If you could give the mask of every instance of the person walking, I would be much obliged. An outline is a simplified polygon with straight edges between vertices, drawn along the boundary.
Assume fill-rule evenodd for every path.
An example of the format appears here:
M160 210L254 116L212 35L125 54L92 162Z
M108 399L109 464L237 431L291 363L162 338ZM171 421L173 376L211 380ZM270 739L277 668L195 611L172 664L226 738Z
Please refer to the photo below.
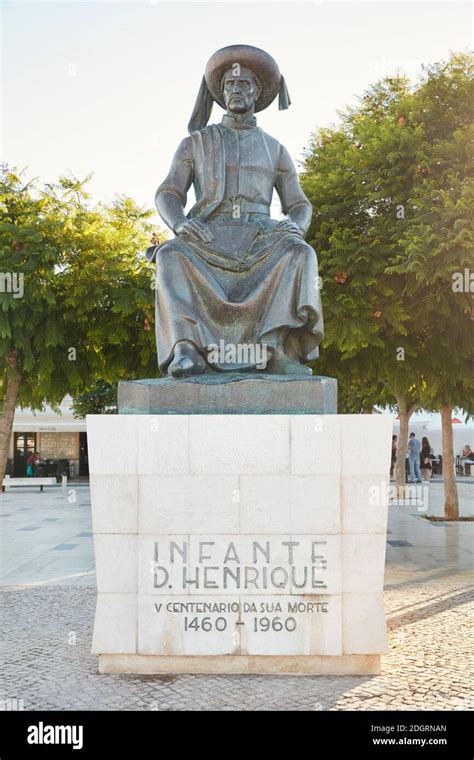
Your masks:
M428 439L425 435L423 438L422 436L421 453L420 461L421 463L421 469L423 473L423 479L425 482L429 482L431 475L432 466L431 463L432 449Z
M411 432L410 435L408 445L408 454L409 476L409 482L414 482L421 483L421 477L420 460L421 448L420 443L416 437L415 433Z

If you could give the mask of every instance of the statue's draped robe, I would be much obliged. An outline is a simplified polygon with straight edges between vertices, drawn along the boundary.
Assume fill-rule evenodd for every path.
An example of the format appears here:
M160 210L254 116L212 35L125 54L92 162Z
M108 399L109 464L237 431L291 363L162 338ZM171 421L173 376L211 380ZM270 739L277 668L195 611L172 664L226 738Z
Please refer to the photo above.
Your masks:
M266 345L269 353L278 343L291 359L304 363L318 356L318 346L323 336L323 327L316 253L299 235L276 230L277 221L270 219L269 211L274 187L278 193L284 214L309 202L301 190L293 163L285 148L259 128L233 128L231 118L224 116L223 124L208 126L183 140L175 156L169 174L157 191L156 200L160 211L160 199L171 193L185 206L187 190L193 183L197 202L187 216L207 223L216 238L210 244L198 243L183 234L156 248L156 331L159 367L164 373L173 356L175 343L182 340L191 340L205 357L211 345L230 344Z

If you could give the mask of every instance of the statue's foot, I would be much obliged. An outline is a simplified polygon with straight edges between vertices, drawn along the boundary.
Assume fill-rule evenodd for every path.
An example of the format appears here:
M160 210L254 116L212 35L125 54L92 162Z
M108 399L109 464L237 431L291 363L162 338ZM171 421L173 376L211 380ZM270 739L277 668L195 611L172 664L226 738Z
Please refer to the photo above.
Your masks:
M173 359L168 368L168 375L174 378L181 378L204 373L207 367L206 363L194 344L189 341L186 340L176 343Z
M281 349L275 349L273 356L266 371L267 372L272 374L310 376L313 374L312 369L288 358Z

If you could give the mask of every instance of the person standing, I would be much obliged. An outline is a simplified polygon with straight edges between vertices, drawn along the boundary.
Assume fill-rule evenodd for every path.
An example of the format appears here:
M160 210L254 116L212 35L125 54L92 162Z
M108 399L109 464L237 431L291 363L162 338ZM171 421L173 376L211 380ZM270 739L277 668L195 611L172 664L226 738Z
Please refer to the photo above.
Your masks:
M431 463L432 449L428 439L425 435L423 438L422 436L421 455L421 469L423 472L423 481L429 482L431 475L432 466Z
M419 442L414 433L410 433L408 445L408 453L409 475L409 482L415 482L421 483L421 476L420 461L421 447Z
M33 467L35 463L35 453L30 453L27 458L26 461L26 476L29 477L33 477Z
M397 435L392 435L391 459L390 476L392 479L394 472L395 465L396 463L398 446Z

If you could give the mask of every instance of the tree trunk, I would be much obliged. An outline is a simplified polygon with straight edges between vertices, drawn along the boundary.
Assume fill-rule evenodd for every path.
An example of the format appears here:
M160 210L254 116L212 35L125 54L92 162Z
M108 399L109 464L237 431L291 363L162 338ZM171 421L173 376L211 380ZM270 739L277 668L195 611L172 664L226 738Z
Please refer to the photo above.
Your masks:
M442 432L442 448L443 466L444 488L444 507L446 520L459 520L459 506L458 495L454 463L453 437L452 422L452 406L446 405L441 408Z
M403 499L406 482L406 455L408 440L408 435L409 421L411 416L418 406L415 403L407 407L405 396L396 396L397 401L400 427L399 431L397 457L395 470L397 497Z
M17 354L14 352L7 356L7 367L5 375L5 380L6 384L2 414L0 417L0 491L4 479L13 424L15 410L18 393L22 379L17 367Z

